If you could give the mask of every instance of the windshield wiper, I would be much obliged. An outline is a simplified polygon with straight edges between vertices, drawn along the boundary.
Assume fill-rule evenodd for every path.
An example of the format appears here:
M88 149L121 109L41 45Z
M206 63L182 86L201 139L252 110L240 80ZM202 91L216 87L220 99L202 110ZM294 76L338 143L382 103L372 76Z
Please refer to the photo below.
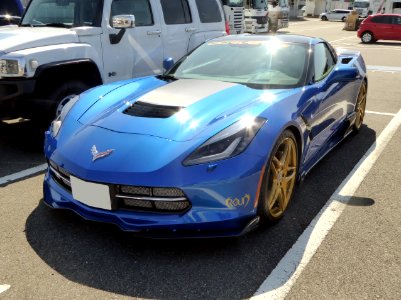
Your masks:
M174 76L175 75L166 74L162 74L164 75L160 75L159 78L163 80L170 80L174 81L179 79Z
M49 24L44 24L44 26L49 27L55 27L66 28L70 28L73 26L62 23L47 23Z

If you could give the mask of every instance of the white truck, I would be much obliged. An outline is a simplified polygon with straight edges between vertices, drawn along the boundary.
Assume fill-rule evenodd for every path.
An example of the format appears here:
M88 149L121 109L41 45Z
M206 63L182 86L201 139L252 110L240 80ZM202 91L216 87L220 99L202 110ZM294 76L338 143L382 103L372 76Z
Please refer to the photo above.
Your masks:
M353 4L353 8L359 15L359 16L364 18L372 14L381 13L381 4L382 0L355 0Z
M70 98L93 86L134 77L157 74L162 72L164 59L170 57L177 60L208 39L226 34L224 14L220 0L40 0L31 0L19 25L3 26L0 30L0 118L21 117L34 118L53 117Z
M386 13L390 13L401 14L401 0L355 0L353 8L358 12L361 17L366 17L371 14Z
M269 28L268 27L268 5L267 0L246 0L244 5L245 9L245 32L253 33L253 34L257 33L268 32Z
M230 30L230 34L239 34L244 33L244 0L222 0L223 7L226 19L228 23Z

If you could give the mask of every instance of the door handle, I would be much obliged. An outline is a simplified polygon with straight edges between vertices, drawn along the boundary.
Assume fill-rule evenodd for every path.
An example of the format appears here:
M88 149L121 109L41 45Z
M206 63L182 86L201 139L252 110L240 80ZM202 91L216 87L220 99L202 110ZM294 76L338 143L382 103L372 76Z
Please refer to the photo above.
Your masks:
M193 27L189 27L184 30L187 32L193 32L197 30L197 29Z
M156 30L152 31L147 31L147 35L160 35L161 34L161 30Z

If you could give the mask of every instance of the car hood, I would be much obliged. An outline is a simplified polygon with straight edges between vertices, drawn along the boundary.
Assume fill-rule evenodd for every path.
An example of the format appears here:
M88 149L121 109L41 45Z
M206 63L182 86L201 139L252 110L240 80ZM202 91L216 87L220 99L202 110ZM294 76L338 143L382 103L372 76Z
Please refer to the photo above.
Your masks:
M34 27L30 28L26 27L7 26L3 27L0 27L0 52L8 53L10 52L22 50L30 48L52 45L78 42L78 38L75 31L63 28L41 27Z
M95 103L79 118L79 122L88 126L96 126L116 132L154 136L176 141L187 141L198 137L209 136L214 133L206 129L220 130L244 116L253 115L258 115L276 100L281 99L277 95L286 94L283 90L275 90L275 92L250 88L244 85L219 81L188 79L180 79L170 83L154 78L141 82L135 82L131 85L125 85L110 92ZM135 90L133 94L127 95L127 90ZM79 102L86 102L82 98ZM148 86L147 90L142 88Z

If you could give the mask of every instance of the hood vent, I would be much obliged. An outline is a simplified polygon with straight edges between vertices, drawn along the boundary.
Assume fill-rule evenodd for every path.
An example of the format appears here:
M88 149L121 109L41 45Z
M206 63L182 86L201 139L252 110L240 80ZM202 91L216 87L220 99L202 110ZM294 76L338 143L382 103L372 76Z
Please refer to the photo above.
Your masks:
M126 114L133 116L139 117L152 118L168 118L178 112L182 107L176 106L167 106L142 102L138 101L139 102L136 102L126 109L123 113Z

